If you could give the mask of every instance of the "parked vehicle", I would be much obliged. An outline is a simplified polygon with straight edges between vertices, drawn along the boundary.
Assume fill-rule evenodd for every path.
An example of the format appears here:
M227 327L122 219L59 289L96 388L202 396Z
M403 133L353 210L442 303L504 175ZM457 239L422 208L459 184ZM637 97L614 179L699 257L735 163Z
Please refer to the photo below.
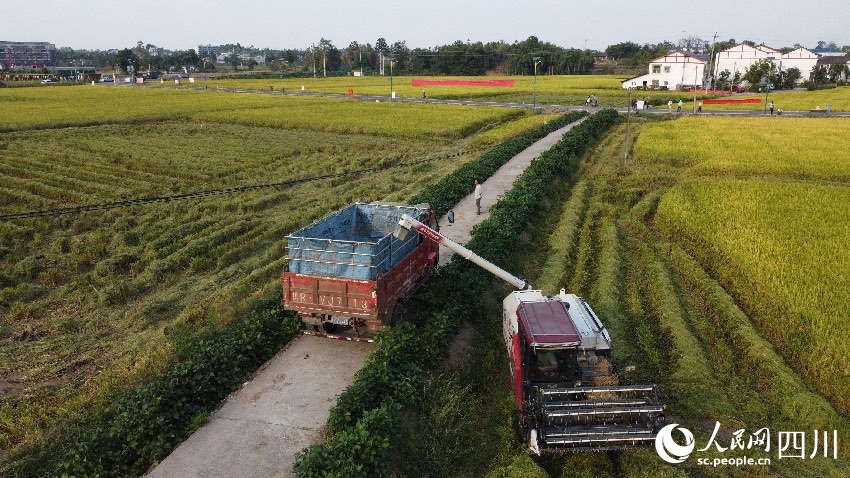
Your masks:
M558 295L547 297L523 280L514 276L411 217L404 214L399 222L399 237L404 238L407 230L414 230L433 241L441 244L519 289L504 297L502 315L505 344L508 350L510 371L515 401L521 413L521 429L532 453L584 450L611 450L652 446L664 422L664 409L657 384L621 386L610 361L612 346L608 332L591 307L581 298L562 289Z
M109 83L113 82L113 77L111 76L102 76L100 80L101 83Z
M55 78L46 78L42 80L41 79L41 84L45 84L58 83L58 80Z
M393 233L401 216L407 214L424 221L430 212L427 205L414 206L356 203L288 236L288 265L282 276L283 290L283 306L288 310L295 310L311 333L321 335L337 332L343 328L354 329L358 338L368 339L378 329L392 325L399 321L408 300L438 263L438 244L415 234L403 239L396 238Z

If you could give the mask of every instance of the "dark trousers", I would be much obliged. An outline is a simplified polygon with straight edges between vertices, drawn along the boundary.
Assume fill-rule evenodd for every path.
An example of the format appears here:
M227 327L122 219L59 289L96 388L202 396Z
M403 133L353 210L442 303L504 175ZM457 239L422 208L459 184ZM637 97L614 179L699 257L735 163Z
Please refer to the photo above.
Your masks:
M481 198L476 198L475 201L477 210L477 214L480 214L481 210Z

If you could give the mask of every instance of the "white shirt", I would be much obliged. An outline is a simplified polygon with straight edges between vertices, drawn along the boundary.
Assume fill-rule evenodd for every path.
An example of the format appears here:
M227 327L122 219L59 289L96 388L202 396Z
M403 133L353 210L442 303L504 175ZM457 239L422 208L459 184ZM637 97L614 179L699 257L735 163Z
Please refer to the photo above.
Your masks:
M474 194L474 198L477 199L481 199L482 195L482 191L480 183L475 186Z

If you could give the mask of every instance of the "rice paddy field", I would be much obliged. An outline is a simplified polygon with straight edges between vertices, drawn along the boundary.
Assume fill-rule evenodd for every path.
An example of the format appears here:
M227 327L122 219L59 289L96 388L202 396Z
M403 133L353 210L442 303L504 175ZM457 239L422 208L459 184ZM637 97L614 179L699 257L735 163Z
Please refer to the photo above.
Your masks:
M744 119L724 117L710 118L688 116L677 120L675 128L656 126L646 128L636 140L635 155L637 162L656 161L687 168L688 174L703 175L729 175L737 177L770 176L801 180L850 181L850 168L843 152L850 148L847 121L822 118L792 118L784 117Z
M850 85L828 89L811 91L799 90L790 91L784 90L773 91L768 95L767 102L773 101L777 109L781 108L785 111L795 111L810 112L818 107L824 112L827 105L832 105L832 111L850 112ZM765 101L765 94L746 94L733 96L737 99L757 99L761 102L757 104L720 104L716 105L706 104L702 107L704 111L718 110L764 111ZM690 111L692 103L690 101L684 109Z
M59 216L0 221L0 465L9 452L37 441L63 418L157 374L173 360L174 345L195 334L237 321L252 301L270 295L285 262L285 234L355 200L402 201L481 153L486 146L548 120L513 109L383 103L196 91L82 86L0 90L0 215L201 190L270 183L371 168L378 171L244 193ZM403 162L429 160L414 167L393 167Z
M633 115L628 141L624 124L616 127L584 156L581 171L544 204L546 220L531 224L521 239L535 250L516 249L518 273L550 294L563 287L586 298L611 333L621 384L659 383L665 399L667 420L693 430L699 449L708 443L716 421L722 426L716 441L727 449L738 430L744 439L766 426L774 439L768 452L753 449L700 451L679 466L663 463L653 449L530 458L515 435L517 416L508 387L472 385L508 383L499 330L472 332L470 359L445 388L427 389L442 417L464 417L463 425L437 432L465 439L464 426L495 441L456 465L471 476L718 477L850 477L850 350L847 338L850 296L850 162L846 157L850 121L841 118L701 117L664 118ZM283 266L285 234L357 199L402 201L479 155L486 147L555 118L510 109L413 104L175 89L82 86L0 90L0 214L295 179L367 168L380 171L237 194L52 217L0 221L0 468L10 452L41 439L59 420L161 372L173 359L175 346L191 335L237 321L254 299L269 295ZM553 102L603 91L619 102L623 93L614 77L538 78L538 102L545 91ZM835 430L838 456L778 459L777 433L784 430L811 433ZM381 94L387 78L292 79L314 92ZM518 98L530 92L531 79L519 78L515 93L428 88L428 96L464 94L480 99ZM744 457L771 458L770 465L702 466L695 459ZM265 90L260 80L223 80L215 86ZM428 444L435 457L451 442ZM409 169L392 166L422 159L430 160ZM402 95L419 96L422 88L397 89Z
M490 101L532 103L535 88L533 76L439 77L424 77L394 76L393 89L400 98L421 98L423 88L428 98L451 99L468 99L480 101ZM351 77L264 79L214 79L207 81L201 78L196 79L195 87L250 89L280 91L282 85L286 92L300 92L303 85L305 93L329 93L345 95L350 87L355 95L390 96L390 82L387 76ZM609 75L538 75L536 82L537 100L538 104L583 105L587 95L598 95L600 106L626 106L628 93L620 87L625 78ZM442 80L514 80L514 87L487 86L412 86L413 79ZM653 98L658 104L665 103L669 99L676 101L680 98L686 100L694 97L685 92L649 91L640 93L640 98Z
M526 260L525 276L549 294L564 286L586 298L610 331L622 383L658 383L664 392L668 423L677 423L695 432L697 450L681 465L665 465L653 450L607 454L581 453L528 462L519 443L514 455L496 457L488 476L602 476L635 477L666 476L785 476L850 476L850 368L848 342L850 290L850 259L845 246L850 240L850 162L842 153L850 122L842 119L698 118L640 118L631 125L627 162L624 166L625 125L610 133L585 159L583 173L571 186L546 225L542 250ZM774 441L782 430L806 431L806 459L778 459L775 440L769 452L728 448L735 430L745 438L762 427L770 428ZM695 459L742 456L771 459L770 465L699 465ZM826 429L837 436L837 457L813 452L813 435ZM700 450L709 443L716 421L721 427L716 441L725 449Z
M613 360L622 384L659 384L664 398L666 424L676 424L693 432L696 448L682 464L665 464L653 448L604 453L584 452L531 458L513 428L519 417L509 390L481 385L506 380L504 344L498 327L479 326L470 361L457 373L467 381L452 387L446 373L432 379L446 389L428 402L440 407L440 416L460 417L467 428L443 430L418 429L425 437L441 436L451 444L476 433L499 438L499 444L457 462L458 469L473 470L468 476L509 477L812 477L850 477L850 436L848 318L850 256L844 246L850 239L850 163L842 154L850 122L840 118L699 117L671 118L633 116L628 141L624 124L615 127L584 156L581 173L551 196L545 220L531 224L526 237L518 238L512 270L550 295L563 288L585 298L608 329L614 346ZM805 433L805 458L780 457L780 433L790 431ZM772 440L768 451L747 441L758 431L767 428ZM744 457L771 460L767 463L713 465L713 460ZM828 435L829 454L823 455L823 430ZM452 399L461 393L472 396L453 406ZM436 446L435 456L452 453ZM509 292L507 287L494 295L501 297Z

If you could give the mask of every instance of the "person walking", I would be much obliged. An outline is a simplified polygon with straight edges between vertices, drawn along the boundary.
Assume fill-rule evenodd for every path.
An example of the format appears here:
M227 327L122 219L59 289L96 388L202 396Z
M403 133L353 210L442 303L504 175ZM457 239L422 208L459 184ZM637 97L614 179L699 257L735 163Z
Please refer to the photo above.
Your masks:
M680 99L677 104L677 112L681 112L683 104L683 101Z
M668 112L671 113L672 111L672 100L668 100L668 104L667 102L668 108Z
M701 99L698 104L698 108L697 112L700 113L702 112L703 101Z
M769 106L771 116L772 115L774 114L774 108L775 106L773 101L770 101Z
M481 209L482 189L481 185L476 178L474 181L475 186L474 190L474 194L475 202L477 210L477 215L481 215Z
M594 95L593 98L594 107L598 107L598 96L596 95Z

